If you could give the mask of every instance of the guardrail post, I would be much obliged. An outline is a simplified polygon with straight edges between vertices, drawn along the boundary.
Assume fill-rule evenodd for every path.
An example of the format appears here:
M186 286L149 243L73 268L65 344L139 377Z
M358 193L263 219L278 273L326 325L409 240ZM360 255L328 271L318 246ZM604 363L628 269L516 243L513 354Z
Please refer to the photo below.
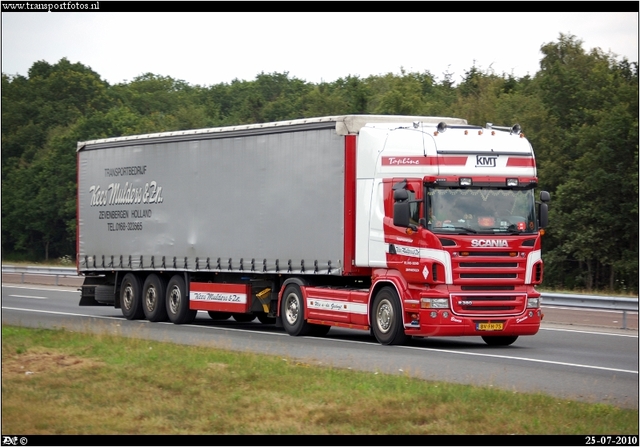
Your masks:
M626 311L624 310L622 311L623 315L623 329L627 329L627 318Z

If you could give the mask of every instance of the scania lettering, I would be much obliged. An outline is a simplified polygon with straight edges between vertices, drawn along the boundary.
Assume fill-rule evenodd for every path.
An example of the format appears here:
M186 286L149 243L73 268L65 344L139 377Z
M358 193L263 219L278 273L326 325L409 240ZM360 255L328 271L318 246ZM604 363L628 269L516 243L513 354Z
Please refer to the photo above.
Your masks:
M508 244L507 240L499 240L501 239L491 240L492 239L481 240L473 239L470 244L474 247L503 247L508 248Z
M332 326L370 331L381 344L403 344L411 337L478 336L491 345L510 345L520 336L537 334L543 317L537 287L542 280L541 238L547 223L549 193L541 191L536 201L537 175L533 150L519 127L475 126L460 118L416 116L349 115L109 138L78 143L77 270L84 278L79 305L115 305L126 318L189 324L202 311L211 319L274 324L293 336L326 335Z

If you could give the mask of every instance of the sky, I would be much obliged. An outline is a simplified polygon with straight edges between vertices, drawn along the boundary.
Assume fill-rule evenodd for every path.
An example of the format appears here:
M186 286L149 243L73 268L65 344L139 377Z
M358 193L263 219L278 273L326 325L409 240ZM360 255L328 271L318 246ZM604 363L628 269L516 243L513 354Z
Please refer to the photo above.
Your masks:
M459 82L471 67L521 77L537 73L542 55L540 46L558 41L560 34L570 34L581 40L586 51L598 48L634 62L638 61L638 12L499 12L318 12L308 13L286 12L162 12L2 13L2 74L27 76L33 62L44 60L54 65L62 58L88 66L111 84L129 82L146 73L170 77L194 85L207 86L239 80L253 80L261 73L288 73L289 77L313 83L330 82L349 76L367 77L402 72L429 72L439 81L449 72L454 82Z

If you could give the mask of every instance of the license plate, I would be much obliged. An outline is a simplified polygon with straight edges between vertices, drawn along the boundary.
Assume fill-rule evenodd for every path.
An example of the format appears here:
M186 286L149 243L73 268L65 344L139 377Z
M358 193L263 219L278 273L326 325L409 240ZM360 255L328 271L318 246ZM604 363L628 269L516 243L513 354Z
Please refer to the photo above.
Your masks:
M477 330L482 331L499 331L503 330L503 324L505 323L500 322L498 323L478 323L477 326Z

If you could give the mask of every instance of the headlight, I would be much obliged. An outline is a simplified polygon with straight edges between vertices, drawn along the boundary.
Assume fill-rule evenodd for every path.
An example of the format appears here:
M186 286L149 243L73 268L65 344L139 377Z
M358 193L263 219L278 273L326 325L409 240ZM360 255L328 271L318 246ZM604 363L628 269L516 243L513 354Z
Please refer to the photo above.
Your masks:
M431 308L442 309L449 309L449 299L445 298L432 299L426 298L421 298L421 308L427 309Z
M527 308L538 308L540 307L541 299L542 298L528 298L527 304Z

